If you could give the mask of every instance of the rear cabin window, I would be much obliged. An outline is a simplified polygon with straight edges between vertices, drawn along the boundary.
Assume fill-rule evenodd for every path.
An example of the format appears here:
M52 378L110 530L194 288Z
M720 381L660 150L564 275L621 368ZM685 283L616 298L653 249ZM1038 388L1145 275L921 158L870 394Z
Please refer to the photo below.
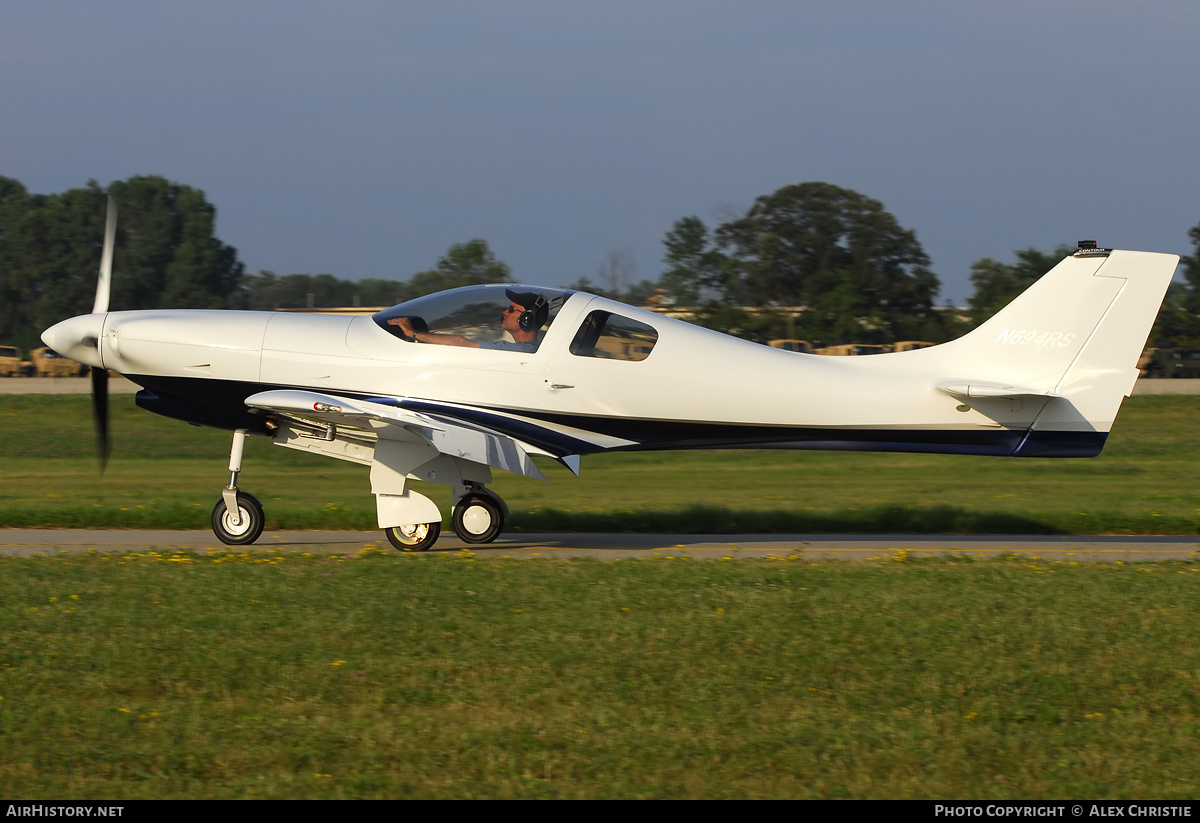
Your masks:
M656 343L658 336L654 328L644 323L606 311L593 311L587 317L576 334L569 349L573 355L617 360L638 361L646 359Z

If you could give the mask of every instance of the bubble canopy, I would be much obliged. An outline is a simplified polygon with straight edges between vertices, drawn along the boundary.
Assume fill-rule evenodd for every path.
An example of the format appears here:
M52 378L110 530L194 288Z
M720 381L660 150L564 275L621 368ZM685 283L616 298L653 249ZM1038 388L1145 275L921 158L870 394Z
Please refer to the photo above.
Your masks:
M549 310L546 322L539 328L539 338L550 327L562 306L574 292L570 290L517 284L494 284L462 287L413 299L376 313L371 318L382 328L403 341L408 339L399 327L388 322L398 318L409 318L415 331L460 336L480 344L501 343L509 337L502 327L503 315L513 304L524 305L510 296L541 295L547 300Z

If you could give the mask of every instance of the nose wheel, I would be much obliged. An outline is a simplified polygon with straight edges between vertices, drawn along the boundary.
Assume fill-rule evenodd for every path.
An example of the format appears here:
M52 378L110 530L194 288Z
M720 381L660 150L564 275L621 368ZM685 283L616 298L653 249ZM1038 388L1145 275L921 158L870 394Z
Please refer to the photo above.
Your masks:
M389 542L397 549L403 552L423 552L428 550L437 540L440 535L441 525L439 521L429 523L408 525L388 528L384 530Z
M453 515L453 527L456 535L466 543L488 543L494 541L502 531L504 524L504 515L500 504L488 494L472 494L462 499L455 507Z
M237 518L235 518L223 498L218 500L213 510L211 521L212 529L217 538L227 545L244 545L253 543L258 539L264 528L265 519L262 505L254 496L242 491L236 491Z

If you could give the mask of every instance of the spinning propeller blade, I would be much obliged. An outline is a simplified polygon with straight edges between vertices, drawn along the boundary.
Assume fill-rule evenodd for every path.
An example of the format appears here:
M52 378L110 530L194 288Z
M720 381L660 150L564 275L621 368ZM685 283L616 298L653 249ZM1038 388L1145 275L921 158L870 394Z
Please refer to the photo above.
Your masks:
M115 236L118 210L114 200L110 195L107 202L107 213L102 257L94 305L91 313L104 313L108 311L113 253L115 245Z
M109 438L108 409L108 373L106 369L93 367L90 372L91 381L93 412L97 436L98 453L101 475L105 471L111 449Z
M108 406L108 373L106 369L94 367L90 370L93 412L96 428L100 473L104 474L111 449L109 437ZM118 210L115 202L110 194L107 201L107 210L103 249L95 300L92 312L96 314L107 313L109 305L112 266ZM100 342L97 338L96 344L98 351Z

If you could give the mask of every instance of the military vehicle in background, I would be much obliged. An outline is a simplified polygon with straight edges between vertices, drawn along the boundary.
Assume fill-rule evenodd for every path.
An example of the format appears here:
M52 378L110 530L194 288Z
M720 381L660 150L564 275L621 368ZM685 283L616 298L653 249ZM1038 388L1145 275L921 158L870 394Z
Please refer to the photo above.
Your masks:
M806 340L788 339L777 339L775 340L770 340L768 344L771 347L793 352L810 354L814 353L814 349L810 342Z
M1195 379L1200 378L1200 349L1178 348L1167 349L1147 350L1150 355L1144 366L1139 362L1143 376L1154 378L1164 378Z
M33 376L42 377L77 377L86 376L88 372L88 367L64 357L48 347L42 347L31 351L31 371Z
M891 346L887 345L865 344L844 344L815 349L815 354L827 356L855 356L886 353L891 352Z
M27 361L22 361L20 350L14 346L0 346L0 377L19 377L28 376L32 370L32 365Z

